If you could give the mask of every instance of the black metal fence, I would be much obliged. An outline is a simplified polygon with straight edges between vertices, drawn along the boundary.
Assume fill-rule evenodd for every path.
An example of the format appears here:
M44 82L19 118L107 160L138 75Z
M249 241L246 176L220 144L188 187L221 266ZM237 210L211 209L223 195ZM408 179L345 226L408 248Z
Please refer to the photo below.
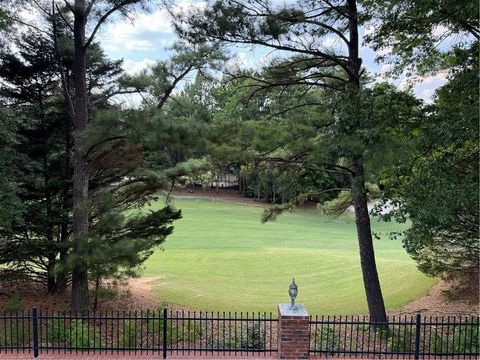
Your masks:
M358 316L333 317L317 316L310 321L310 353L315 356L326 357L358 357L391 358L438 358L436 357L478 359L480 355L480 346L479 317L424 317L417 316L394 316L388 319L388 323L372 323L367 316L362 317Z
M0 315L0 353L9 353L32 352L35 358L41 353L57 352L68 353L157 354L165 358L170 354L195 355L204 355L222 352L232 355L243 354L271 354L276 352L276 321L271 314L264 313L174 312L166 309L155 311L132 311L128 312L102 311L91 313L80 313L44 311L34 310L14 313L4 313Z
M90 313L57 312L35 310L0 314L0 353L22 353L32 352L35 357L42 353L56 352L71 353L153 354L167 358L168 354L183 355L202 355L222 353L234 356L238 355L273 356L277 351L277 319L270 313L204 312L172 311L166 310L121 312L117 311L101 311ZM429 358L480 358L480 317L422 317L418 315L413 317L399 316L389 318L387 323L373 323L366 317L355 316L335 317L317 316L310 319L310 353L312 357Z

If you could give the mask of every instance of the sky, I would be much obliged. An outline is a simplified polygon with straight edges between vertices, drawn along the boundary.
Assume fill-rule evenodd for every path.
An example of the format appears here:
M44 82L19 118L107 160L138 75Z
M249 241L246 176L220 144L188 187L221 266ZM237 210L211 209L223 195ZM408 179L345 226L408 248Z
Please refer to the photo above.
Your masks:
M100 32L98 38L107 55L113 59L123 59L125 72L132 74L137 73L158 61L167 59L169 55L168 47L175 41L176 37L169 15L165 9L153 8L150 12L137 13L131 18L116 18L106 24ZM239 66L255 68L267 63L276 54L267 49L259 47L231 47L230 51L233 58L229 60ZM384 73L389 70L389 64L375 64L376 53L367 46L362 46L360 52L364 65L369 72L376 74L379 80L388 80L403 90L407 85L407 80L404 76L397 79L388 79L384 77ZM413 88L415 94L429 103L435 90L446 82L446 74L438 74L433 76L418 78ZM175 6L179 9L191 6L201 7L206 6L204 2L193 0L189 1L178 1ZM325 39L333 42L329 45L335 46L334 39ZM360 29L360 34L365 33L365 29Z

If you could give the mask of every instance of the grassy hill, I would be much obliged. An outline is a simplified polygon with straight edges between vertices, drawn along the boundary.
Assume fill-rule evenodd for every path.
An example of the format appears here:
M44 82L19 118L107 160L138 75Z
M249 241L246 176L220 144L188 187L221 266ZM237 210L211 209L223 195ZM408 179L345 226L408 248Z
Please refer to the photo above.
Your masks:
M156 277L152 283L159 298L168 303L177 304L202 310L225 311L276 311L276 303L288 302L288 286L294 276L299 287L298 303L304 303L311 314L350 314L363 313L367 310L360 267L357 241L353 215L348 214L338 218L330 218L315 210L302 210L280 216L277 221L265 224L259 223L263 207L202 199L175 199L175 206L183 210L183 219L175 223L175 233L164 243L164 251L158 251L147 261L144 276ZM401 242L388 239L386 235L389 231L402 229L402 225L381 223L373 219L373 228L382 238L374 241L380 278L387 308L396 308L426 294L435 281L421 274L403 248ZM164 206L161 201L151 207Z

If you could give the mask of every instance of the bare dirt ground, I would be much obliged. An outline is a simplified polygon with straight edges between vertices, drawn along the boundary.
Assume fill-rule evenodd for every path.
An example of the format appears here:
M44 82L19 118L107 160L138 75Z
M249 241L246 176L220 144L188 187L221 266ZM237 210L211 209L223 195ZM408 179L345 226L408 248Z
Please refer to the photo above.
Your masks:
M466 300L450 300L446 298L445 293L447 290L451 289L452 284L442 280L433 286L429 293L425 296L410 303L402 307L400 310L391 312L392 314L407 315L419 313L429 316L450 316L454 315L461 316L467 316L472 315L476 316L480 315L480 301L470 298Z

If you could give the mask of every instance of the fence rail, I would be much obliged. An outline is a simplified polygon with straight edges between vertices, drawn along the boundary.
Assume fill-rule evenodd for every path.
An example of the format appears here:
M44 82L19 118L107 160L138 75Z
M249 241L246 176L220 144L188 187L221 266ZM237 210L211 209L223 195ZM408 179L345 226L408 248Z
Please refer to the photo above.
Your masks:
M221 353L233 356L240 355L271 356L277 352L277 332L278 320L269 313L205 312L171 311L166 309L151 311L102 311L87 313L58 312L35 309L13 313L0 312L0 353L32 353L36 358L39 354L52 352L71 353L152 354L166 358L169 354L192 355L203 355ZM480 317L422 317L418 315L412 317L402 316L390 317L386 323L371 322L368 317L352 316L316 316L310 318L309 350L311 357L430 358L480 358Z
M355 316L335 317L316 316L310 320L310 354L317 356L329 357L340 356L354 357L358 356L390 358L424 358L428 357L471 358L477 359L480 355L480 348L479 317L421 317L418 313L416 317L398 316L389 318L387 323L372 322L366 317Z
M271 354L276 352L276 320L271 313L201 312L170 311L166 309L155 311L131 311L127 312L111 311L101 311L93 313L82 313L43 311L34 310L0 314L0 354L5 352L18 353L33 352L35 358L41 353L57 352L70 353L84 353L157 354L165 358L170 354L194 355L223 352L231 355L244 354Z

